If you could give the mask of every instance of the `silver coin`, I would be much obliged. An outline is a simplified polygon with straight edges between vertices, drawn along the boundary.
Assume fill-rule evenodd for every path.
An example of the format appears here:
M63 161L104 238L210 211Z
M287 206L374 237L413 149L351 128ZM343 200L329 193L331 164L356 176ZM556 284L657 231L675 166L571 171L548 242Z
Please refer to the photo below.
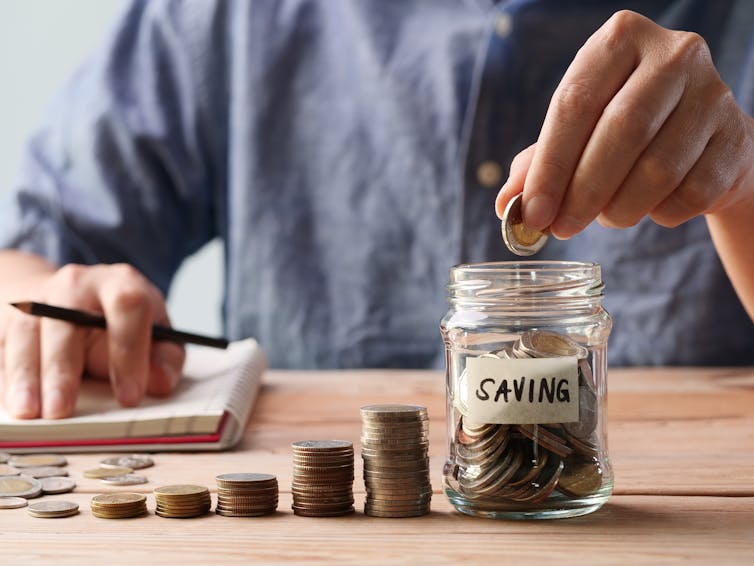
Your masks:
M38 479L53 477L68 476L68 471L60 467L52 466L39 466L35 467L23 468L23 474Z
M28 510L29 514L38 518L59 518L71 516L78 513L79 505L73 502L58 500L47 500L30 504Z
M0 464L2 464L7 463L11 456L9 453L4 452L0 452Z
M124 475L108 476L101 478L102 483L119 486L136 485L148 483L148 480L146 476L137 474L122 474Z
M28 505L27 499L20 497L0 497L0 509L14 509L24 507Z
M540 251L548 239L548 235L544 232L533 230L526 226L523 221L522 210L522 192L511 199L505 209L501 223L502 237L508 249L515 254L521 256L530 256Z
M574 356L580 359L586 358L589 353L587 349L577 343L566 335L555 332L539 330L531 330L523 333L519 340L520 348L527 354L533 357Z
M7 463L17 468L23 468L45 466L66 466L67 462L66 458L62 456L53 454L29 454L25 455L20 455L12 456Z
M135 454L130 455L116 456L106 458L100 462L100 466L106 468L130 468L133 470L143 469L153 466L154 462L151 457L145 455Z
M61 477L46 477L41 480L42 486L42 490L44 494L60 494L72 491L76 486L76 482L71 478L59 476Z

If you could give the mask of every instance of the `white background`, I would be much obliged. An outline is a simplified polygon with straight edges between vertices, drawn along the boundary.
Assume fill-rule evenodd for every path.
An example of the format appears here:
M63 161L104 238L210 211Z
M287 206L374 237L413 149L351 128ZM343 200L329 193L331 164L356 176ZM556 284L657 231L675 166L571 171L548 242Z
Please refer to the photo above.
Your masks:
M26 140L42 119L45 109L55 94L90 51L98 46L126 4L126 0L0 0L0 196L9 189L15 181ZM215 334L221 334L220 314L222 245L216 240L187 261L179 273L170 292L168 308L175 327Z

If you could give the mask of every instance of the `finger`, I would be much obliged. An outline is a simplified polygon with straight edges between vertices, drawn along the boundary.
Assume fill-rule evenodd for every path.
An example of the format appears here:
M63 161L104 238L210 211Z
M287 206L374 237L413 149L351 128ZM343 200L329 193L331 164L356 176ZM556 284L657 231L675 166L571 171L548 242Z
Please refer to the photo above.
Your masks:
M509 176L505 183L501 188L496 198L495 208L498 218L502 219L504 211L509 201L515 196L523 191L524 183L536 148L536 144L532 144L515 156L511 163Z
M5 377L7 381L5 389L5 404L11 415L17 418L36 418L40 416L41 405L40 400L39 365L39 320L35 317L19 313L10 315L8 324L4 350Z
M551 229L556 238L569 238L582 230L595 219L617 191L646 147L650 144L681 99L686 85L686 78L677 72L672 58L660 62L653 56L647 56L605 108L583 152Z
M74 412L78 390L84 369L87 333L92 331L68 323L48 318L40 319L40 348L42 416L49 419L65 418ZM82 308L88 310L95 310L98 304L91 282L87 276L90 268L84 266L71 264L63 267L55 273L47 287L46 301L52 304L72 308Z
M741 174L737 152L730 151L732 143L731 136L743 135L740 131L730 132L718 131L710 140L703 154L686 176L679 187L665 199L651 212L650 217L658 224L668 227L674 227L694 217L709 211L736 183Z
M108 358L110 379L116 396L122 405L133 406L140 402L146 390L150 369L151 326L155 318L155 307L159 299L153 286L137 271L131 266L123 264L116 266L102 266L97 275L105 279L100 289L100 299L107 323Z
M716 127L716 120L711 120L707 117L708 107L694 94L683 96L679 104L650 144L641 155L616 193L598 216L600 223L608 227L625 228L636 224L653 210L677 188L704 152Z
M163 396L170 394L178 383L182 374L182 370L185 359L185 348L181 345L165 341L153 341L151 347L150 370L147 391L150 395ZM170 326L170 321L164 300L154 307L157 309L155 321L159 324Z
M579 51L556 90L549 106L537 144L537 149L527 176L524 191L530 197L522 209L525 223L533 229L544 230L552 224L583 151L593 130L606 106L623 85L639 63L639 54L636 46L631 40L632 34L637 25L646 26L647 18L628 12L620 12L614 16L592 36Z

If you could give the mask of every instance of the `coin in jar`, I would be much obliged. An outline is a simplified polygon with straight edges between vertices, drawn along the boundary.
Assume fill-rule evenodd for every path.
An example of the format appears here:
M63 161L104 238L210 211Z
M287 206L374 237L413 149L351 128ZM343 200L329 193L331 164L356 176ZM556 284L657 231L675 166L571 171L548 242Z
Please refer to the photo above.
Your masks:
M504 211L501 223L502 237L508 249L515 254L521 256L530 256L540 251L545 244L548 237L547 233L529 228L523 221L522 208L522 201L523 193L520 193L510 200Z

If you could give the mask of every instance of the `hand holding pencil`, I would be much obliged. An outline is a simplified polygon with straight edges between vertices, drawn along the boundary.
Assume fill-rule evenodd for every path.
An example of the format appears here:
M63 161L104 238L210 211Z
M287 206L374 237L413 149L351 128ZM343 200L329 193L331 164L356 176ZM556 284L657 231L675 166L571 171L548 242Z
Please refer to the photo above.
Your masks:
M84 266L70 264L59 269L41 263L31 285L17 287L1 295L0 301L8 303L31 298L40 303L83 311L83 318L71 321L59 320L62 316L32 316L8 305L0 307L0 399L8 413L19 418L59 418L70 416L74 411L79 384L83 376L109 380L116 398L125 406L138 405L145 394L160 396L169 394L179 381L185 356L182 343L205 337L178 332L171 328L163 296L159 290L133 267L124 264Z

